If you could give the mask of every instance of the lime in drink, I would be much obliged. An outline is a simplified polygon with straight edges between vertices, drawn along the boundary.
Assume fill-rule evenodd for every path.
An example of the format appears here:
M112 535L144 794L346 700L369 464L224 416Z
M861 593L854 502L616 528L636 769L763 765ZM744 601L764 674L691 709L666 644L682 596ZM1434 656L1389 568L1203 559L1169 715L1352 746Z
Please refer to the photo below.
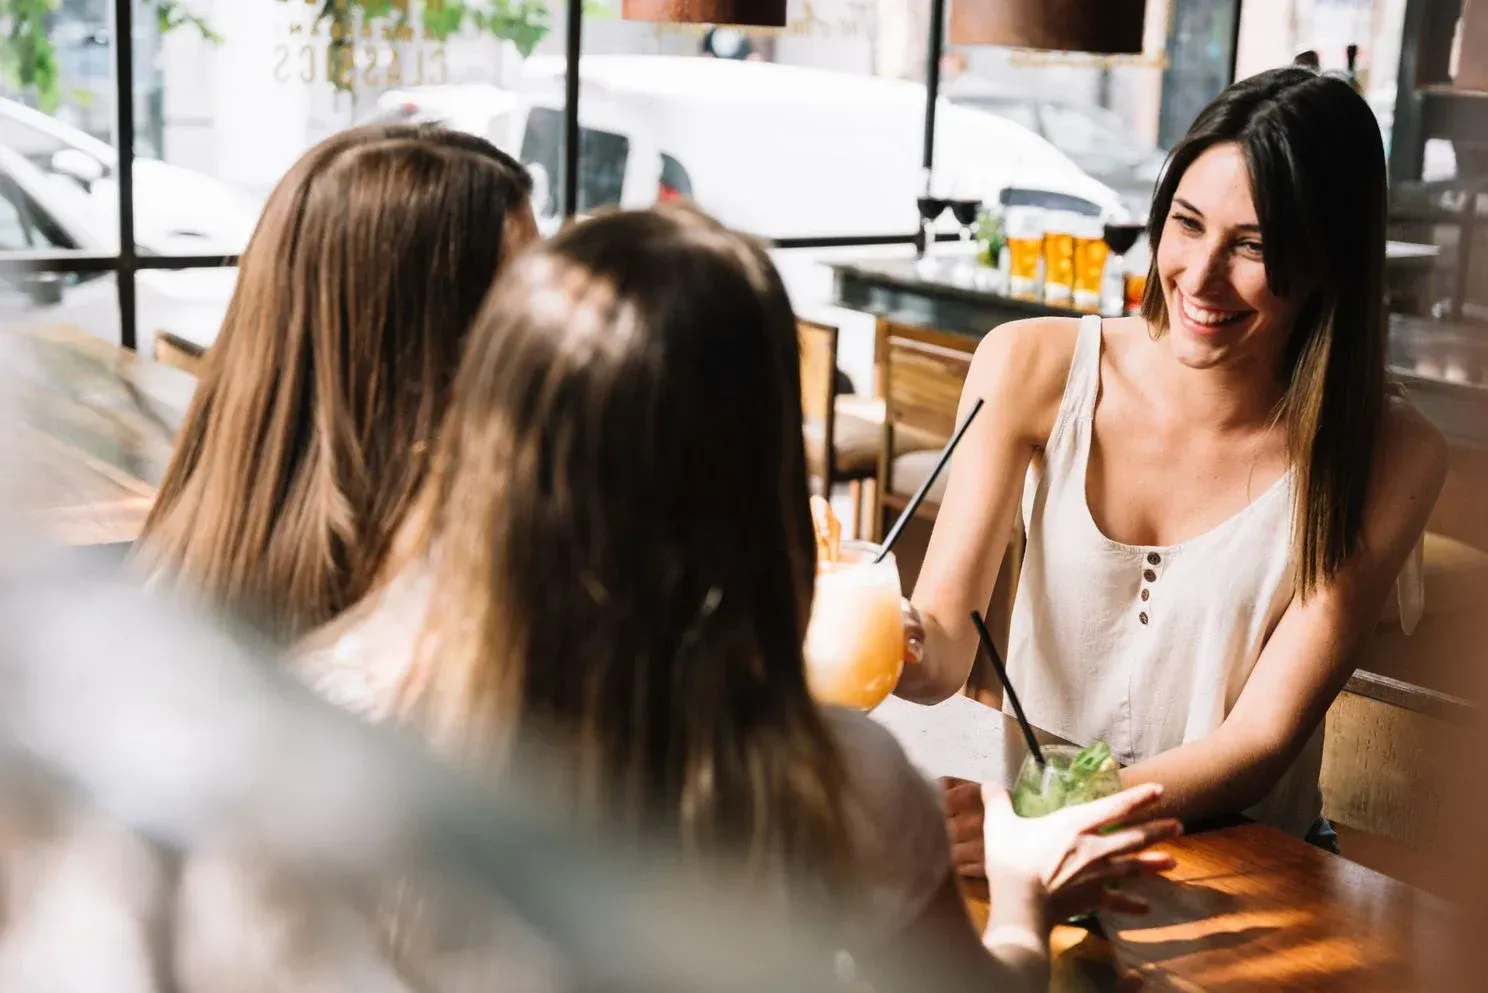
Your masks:
M1108 746L1098 741L1083 749L1068 745L1046 745L1041 748L1046 762L1042 768L1031 754L1023 763L1011 794L1014 811L1022 817L1040 817L1065 807L1088 802L1119 792L1121 788L1117 765Z

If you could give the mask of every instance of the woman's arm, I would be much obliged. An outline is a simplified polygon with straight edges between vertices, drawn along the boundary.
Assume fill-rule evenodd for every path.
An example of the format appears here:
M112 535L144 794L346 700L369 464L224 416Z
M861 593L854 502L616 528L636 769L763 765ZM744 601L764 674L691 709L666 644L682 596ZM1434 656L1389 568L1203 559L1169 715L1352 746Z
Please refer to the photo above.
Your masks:
M1138 763L1121 773L1124 785L1155 781L1165 786L1161 814L1191 820L1242 810L1261 800L1297 755L1352 672L1357 653L1376 626L1385 601L1410 552L1422 533L1445 479L1447 446L1439 431L1411 407L1399 401L1388 408L1366 512L1360 547L1331 582L1304 602L1294 599L1269 639L1230 714L1215 733Z
M1009 323L990 331L977 348L961 398L958 418L963 418L977 398L984 398L985 406L964 435L950 466L948 483L912 599L925 631L920 663L906 666L895 693L918 703L936 703L956 693L967 681L978 641L969 617L972 610L984 611L990 600L1022 495L1025 474L1036 449L1044 445L1056 419L1074 351L1078 320L1042 318Z

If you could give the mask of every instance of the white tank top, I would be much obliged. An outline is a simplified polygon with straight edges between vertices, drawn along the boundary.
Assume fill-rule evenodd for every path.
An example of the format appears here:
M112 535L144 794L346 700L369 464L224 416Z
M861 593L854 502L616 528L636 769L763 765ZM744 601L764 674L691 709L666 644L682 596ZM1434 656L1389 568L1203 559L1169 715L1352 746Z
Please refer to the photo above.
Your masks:
M1082 745L1103 739L1124 766L1206 736L1217 729L1234 705L1258 657L1293 596L1291 471L1240 512L1198 537L1171 546L1133 546L1111 540L1100 531L1088 507L1086 483L1094 412L1100 385L1101 321L1097 316L1083 319L1058 417L1039 464L1029 469L1022 506L1027 541L1011 623L1008 672L1032 723ZM1319 776L1323 742L1321 724L1268 796L1245 814L1298 836L1305 835L1320 813Z

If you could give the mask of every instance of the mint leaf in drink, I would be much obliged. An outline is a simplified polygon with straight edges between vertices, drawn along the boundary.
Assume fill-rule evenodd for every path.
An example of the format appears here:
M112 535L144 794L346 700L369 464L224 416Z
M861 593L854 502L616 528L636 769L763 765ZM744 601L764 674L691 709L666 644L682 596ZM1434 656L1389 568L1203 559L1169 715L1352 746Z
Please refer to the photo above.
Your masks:
M1070 768L1071 773L1081 778L1090 776L1101 770L1102 766L1113 757L1109 747L1104 741L1097 741L1083 749L1072 762Z

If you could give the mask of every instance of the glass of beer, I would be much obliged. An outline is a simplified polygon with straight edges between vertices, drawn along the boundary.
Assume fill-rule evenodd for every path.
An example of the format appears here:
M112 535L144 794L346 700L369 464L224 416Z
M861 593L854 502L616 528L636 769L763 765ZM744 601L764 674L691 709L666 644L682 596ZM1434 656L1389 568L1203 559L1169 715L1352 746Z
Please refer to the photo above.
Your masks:
M1140 312L1147 282L1147 273L1144 269L1140 271L1130 270L1123 275L1125 313L1132 316Z
M1008 289L1011 296L1022 299L1035 300L1039 298L1039 268L1043 249L1044 231L1042 212L1036 208L1022 207L1008 207L1004 219L1004 232L1009 256Z
M868 542L844 540L837 561L819 561L813 604L804 649L808 687L816 702L866 711L875 708L892 692L899 679L903 663L904 643L900 578L892 553L874 563L880 547Z
M1062 211L1052 211L1049 215L1046 225L1044 240L1044 256L1045 266L1043 296L1045 303L1051 306L1070 307L1073 301L1075 273L1075 238L1081 217Z
M1108 255L1104 226L1098 218L1082 218L1075 236L1075 243L1073 301L1076 309L1092 313L1100 312L1101 297Z

